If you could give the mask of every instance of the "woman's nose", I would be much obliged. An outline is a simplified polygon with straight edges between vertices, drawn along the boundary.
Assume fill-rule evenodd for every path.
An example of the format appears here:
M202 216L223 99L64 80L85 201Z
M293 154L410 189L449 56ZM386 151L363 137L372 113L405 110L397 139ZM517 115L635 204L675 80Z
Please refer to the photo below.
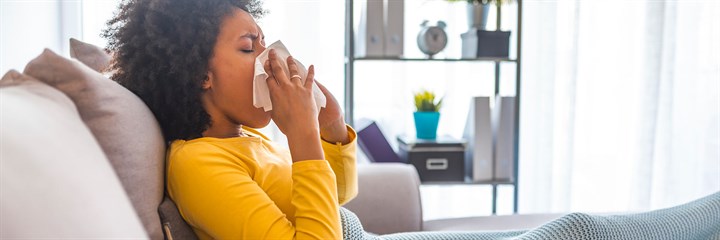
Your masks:
M260 54L266 50L266 46L263 44L258 44L258 51L256 51L256 57L260 55Z

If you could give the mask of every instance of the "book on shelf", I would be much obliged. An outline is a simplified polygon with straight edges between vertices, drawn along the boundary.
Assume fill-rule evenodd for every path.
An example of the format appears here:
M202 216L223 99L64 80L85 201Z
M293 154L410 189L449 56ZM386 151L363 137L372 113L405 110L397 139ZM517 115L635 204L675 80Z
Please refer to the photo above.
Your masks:
M514 165L515 153L514 149L515 143L515 113L514 109L515 105L515 97L502 96L498 96L494 107L492 113L493 132L495 137L495 145L494 149L495 153L494 160L494 167L495 169L494 180L503 181L514 181Z
M385 4L383 0L365 0L361 8L361 13L355 45L355 53L356 57L382 57L385 53L385 41L384 26L385 22L384 13Z
M385 46L384 57L394 57L398 58L403 56L404 36L404 0L385 0L385 30Z
M375 122L370 120L361 120L355 125L358 127L357 136L357 142L359 147L371 162L403 162L397 154L392 148L385 136Z
M493 167L491 117L490 104L490 97L483 97L481 96L472 98L463 136L467 141L467 147L465 153L465 166L467 174L471 181L475 182L484 181L491 181L493 178Z

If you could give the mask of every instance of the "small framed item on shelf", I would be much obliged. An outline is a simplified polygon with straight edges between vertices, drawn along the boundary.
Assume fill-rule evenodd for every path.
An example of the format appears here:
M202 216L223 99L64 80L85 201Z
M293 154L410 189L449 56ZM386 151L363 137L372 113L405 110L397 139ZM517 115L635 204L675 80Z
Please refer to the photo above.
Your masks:
M465 182L465 163L464 159L465 141L456 139L446 136L442 136L435 139L418 139L407 136L398 136L400 158L407 163L414 165L418 172L421 182Z

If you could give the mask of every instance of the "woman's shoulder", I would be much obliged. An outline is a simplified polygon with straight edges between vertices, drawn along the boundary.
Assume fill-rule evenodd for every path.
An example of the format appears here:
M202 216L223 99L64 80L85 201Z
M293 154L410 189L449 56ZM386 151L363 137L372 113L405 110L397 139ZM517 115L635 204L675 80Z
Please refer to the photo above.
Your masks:
M248 155L246 153L255 151L257 149L259 140L255 140L247 138L223 138L225 139L204 137L190 140L176 140L171 143L168 150L168 157L169 164L187 163L189 161L195 163L221 161L237 161L242 156Z
M219 150L207 141L197 141L200 139L194 139L190 140L175 140L169 145L168 152L168 158L175 158L181 156L192 155L193 153L212 152Z
M169 177L176 176L199 175L206 174L214 174L218 172L236 171L243 172L253 176L259 167L255 156L257 151L261 151L262 147L257 144L250 144L246 141L228 141L225 139L219 139L227 141L218 141L218 139L195 139L191 140L177 140L172 142L168 151L166 171Z
M169 154L188 153L214 153L228 151L228 152L243 151L250 149L256 148L258 144L262 143L263 139L259 137L238 137L226 138L204 137L187 140L176 140L171 143L169 147Z

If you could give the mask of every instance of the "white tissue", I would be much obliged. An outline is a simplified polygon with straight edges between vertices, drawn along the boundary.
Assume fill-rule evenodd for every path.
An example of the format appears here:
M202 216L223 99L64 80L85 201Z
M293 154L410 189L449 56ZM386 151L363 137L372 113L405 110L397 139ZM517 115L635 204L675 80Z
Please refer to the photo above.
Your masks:
M272 104L268 87L267 82L268 75L265 71L263 64L268 58L269 50L274 48L282 68L287 76L291 77L286 59L290 56L289 52L281 41L279 40L272 44L256 58L255 65L253 87L253 105L258 108L263 108L266 112L272 110ZM316 83L313 83L313 96L318 109L326 106L326 98ZM293 59L298 67L298 74L302 77L303 84L307 76L307 70L304 65L294 58Z

